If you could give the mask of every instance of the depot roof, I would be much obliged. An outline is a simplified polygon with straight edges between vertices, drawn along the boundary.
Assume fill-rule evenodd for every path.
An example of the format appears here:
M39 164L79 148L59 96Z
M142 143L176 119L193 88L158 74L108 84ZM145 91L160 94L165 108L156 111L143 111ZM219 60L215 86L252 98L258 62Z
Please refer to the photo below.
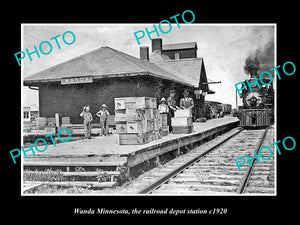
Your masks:
M188 58L184 59L172 60L171 59L167 60L163 58L163 54L158 53L160 52L154 51L150 56L150 61L154 63L163 69L171 73L181 77L187 82L191 85L202 90L207 91L209 90L208 84L204 84L202 83L207 83L206 71L205 70L204 61L202 57L194 58Z
M138 76L149 75L176 82L192 87L190 83L179 76L164 69L155 64L148 61L142 60L106 46L95 50L78 57L72 59L54 66L47 69L24 78L24 85L31 85L43 82L53 82L60 81L62 78L91 76L95 79L114 77L131 76Z

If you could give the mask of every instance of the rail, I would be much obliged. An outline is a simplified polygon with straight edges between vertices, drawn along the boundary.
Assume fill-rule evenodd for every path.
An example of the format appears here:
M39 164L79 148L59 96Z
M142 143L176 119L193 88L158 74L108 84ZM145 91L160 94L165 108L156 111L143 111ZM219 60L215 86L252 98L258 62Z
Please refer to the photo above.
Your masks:
M239 187L236 193L241 194L243 194L248 183L250 177L253 170L252 170L255 165L256 161L257 161L255 157L254 159L251 167L250 164L242 179ZM265 130L259 143L256 150L257 155L262 145L266 135L269 128L269 125Z
M231 135L213 146L209 149L203 153L197 156L181 166L175 169L166 175L159 179L155 182L151 184L142 190L137 193L140 194L146 194L150 193L154 190L158 188L163 184L167 182L175 176L180 173L184 170L189 167L193 164L198 161L213 150L229 140L235 136L242 131L243 131L243 129L239 129Z

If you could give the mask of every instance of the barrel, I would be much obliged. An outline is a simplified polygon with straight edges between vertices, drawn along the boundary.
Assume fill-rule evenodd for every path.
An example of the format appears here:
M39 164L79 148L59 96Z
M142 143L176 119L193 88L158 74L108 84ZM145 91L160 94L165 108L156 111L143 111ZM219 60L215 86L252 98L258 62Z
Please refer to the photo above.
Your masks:
M35 119L37 120L36 121L37 129L41 130L44 129L44 128L47 124L46 117L39 117Z

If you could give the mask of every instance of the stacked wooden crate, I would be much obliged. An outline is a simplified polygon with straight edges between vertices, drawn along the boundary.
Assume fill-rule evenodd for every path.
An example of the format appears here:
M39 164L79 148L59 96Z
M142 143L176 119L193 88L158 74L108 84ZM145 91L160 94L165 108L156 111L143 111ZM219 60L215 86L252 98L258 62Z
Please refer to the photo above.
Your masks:
M191 133L193 132L193 128L192 113L190 109L186 109L182 110L176 110L174 115L171 119L172 130L173 134L186 134Z
M119 145L126 145L143 144L148 143L153 140L161 138L161 130L162 128L160 115L157 109L157 104L155 98L145 97L125 97L121 98L115 98L115 115L116 131L119 135Z
M159 114L161 115L161 119L162 133L161 131L162 136L165 136L169 134L168 118L168 115L166 114Z

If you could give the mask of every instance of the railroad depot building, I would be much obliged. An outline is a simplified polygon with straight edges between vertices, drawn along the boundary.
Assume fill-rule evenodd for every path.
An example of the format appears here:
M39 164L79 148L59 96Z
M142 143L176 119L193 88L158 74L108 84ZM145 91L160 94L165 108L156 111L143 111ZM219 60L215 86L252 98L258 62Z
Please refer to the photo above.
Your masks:
M205 116L205 106L204 108L205 95L215 93L209 90L203 58L197 56L197 46L196 42L188 43L162 45L162 39L152 39L152 51L149 55L149 47L140 47L140 59L114 49L107 47L103 47L49 68L45 70L24 78L24 85L33 89L37 89L39 93L39 113L41 117L54 117L55 113L59 113L61 117L69 117L70 124L75 124L82 123L82 119L79 115L82 111L83 106L87 104L91 105L91 112L94 117L94 122L100 122L95 118L95 113L100 110L101 104L106 104L111 115L114 115L114 98L121 97L155 97L158 103L162 97L168 98L170 89L175 89L178 105L184 89L190 89L190 96L194 99L195 105L193 114L194 119Z

